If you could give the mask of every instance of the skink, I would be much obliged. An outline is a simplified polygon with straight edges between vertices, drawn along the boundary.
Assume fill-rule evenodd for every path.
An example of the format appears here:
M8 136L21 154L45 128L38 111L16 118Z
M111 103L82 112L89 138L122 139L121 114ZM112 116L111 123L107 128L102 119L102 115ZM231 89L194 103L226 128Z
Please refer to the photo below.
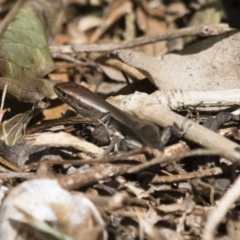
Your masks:
M59 83L54 86L54 89L59 98L73 108L77 112L83 116L89 118L97 119L101 119L108 113L112 114L108 125L113 126L116 130L129 137L140 142L145 146L148 146L159 149L161 151L163 150L163 146L162 141L160 136L160 132L158 127L152 123L129 114L124 112L110 104L103 99L86 88L75 83L71 82L65 83Z

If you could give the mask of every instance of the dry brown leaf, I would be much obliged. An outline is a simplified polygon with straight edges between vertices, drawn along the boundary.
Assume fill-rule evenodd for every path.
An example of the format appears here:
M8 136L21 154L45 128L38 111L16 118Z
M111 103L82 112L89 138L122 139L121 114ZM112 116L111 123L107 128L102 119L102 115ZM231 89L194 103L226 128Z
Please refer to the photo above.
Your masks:
M168 54L162 57L158 56L151 57L139 52L128 50L117 50L112 53L114 55L124 62L136 68L152 81L159 89L171 89L199 91L207 91L233 89L240 88L240 84L239 77L240 73L239 62L240 33L236 31L232 31L220 35L212 37L197 43L183 50L177 54Z
M145 0L140 0L139 3L139 4L146 14L153 17L164 19L165 15L165 13L164 8L165 8L164 4L160 1L155 1L154 5L153 3L152 5L149 1Z
M110 27L120 18L130 11L131 11L132 7L132 5L131 1L127 0L121 1L123 0L115 0L114 2L113 0L105 10L103 18L103 21L100 28L96 29L96 30L92 36L91 35L90 43L93 43L99 40L99 39L106 30Z
M166 22L161 19L155 18L150 16L144 12L142 8L138 7L136 13L137 22L139 29L145 33L144 35L146 36L150 36L156 33L156 31L160 33L162 32L166 32ZM163 54L167 52L166 45L166 41L163 41L159 42L138 47L136 50L140 50L149 55Z

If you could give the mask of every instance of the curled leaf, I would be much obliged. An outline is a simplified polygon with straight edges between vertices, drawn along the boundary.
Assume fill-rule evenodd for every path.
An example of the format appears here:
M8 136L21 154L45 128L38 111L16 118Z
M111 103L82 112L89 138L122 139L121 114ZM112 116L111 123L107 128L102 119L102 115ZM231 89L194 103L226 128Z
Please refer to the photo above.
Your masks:
M43 0L26 0L17 14L9 24L5 31L0 38L0 76L22 78L29 78L42 77L48 73L53 69L53 62L48 48L47 39L53 23L57 16L61 6L61 0L55 0L49 1Z
M25 113L23 113L19 114L8 120L3 122L0 126L1 130L0 131L2 135L1 138L5 143L5 144L9 146L13 146L15 144L20 142L24 136L25 132L25 130L28 124L32 117L32 110L30 110Z

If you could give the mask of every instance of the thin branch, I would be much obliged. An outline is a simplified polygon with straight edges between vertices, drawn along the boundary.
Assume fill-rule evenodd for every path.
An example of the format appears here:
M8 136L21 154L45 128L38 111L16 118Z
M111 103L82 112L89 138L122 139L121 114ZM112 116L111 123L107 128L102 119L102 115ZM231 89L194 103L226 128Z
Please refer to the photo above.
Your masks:
M4 165L6 167L7 167L12 170L19 173L20 171L21 173L21 169L19 168L18 167L7 160L0 156L0 163Z
M0 173L0 179L18 178L25 179L29 179L34 178L35 174L36 173L28 173L22 172L24 173L18 172L7 172L5 173Z
M85 61L81 61L71 56L65 54L57 53L52 53L52 57L55 58L56 58L67 61L77 64L77 66L90 67L95 69L101 72L102 72L101 67L95 62L89 60Z
M197 111L219 111L227 109L231 107L240 105L240 89L232 89L212 91L189 91L175 90L177 89L172 90L168 90L164 89L165 90L160 90L156 91L152 94L161 104L173 110L186 110L190 107L195 106Z
M206 177L219 175L223 173L223 171L222 169L218 167L214 167L214 168L207 169L195 171L194 172L184 173L174 175L166 176L158 176L158 175L153 178L151 182L152 183L156 184L157 183L170 183L182 181L190 180L190 179Z
M3 110L5 100L7 92L7 89L10 84L8 81L4 86L3 92L2 95L0 110L0 124L2 121L3 116L6 111L9 111L9 109Z
M196 156L211 155L219 155L220 153L219 151L213 150L198 149L185 153L176 155L161 157L163 158L155 158L150 161L147 162L131 168L128 171L128 173L135 173L143 170L151 166L153 166L162 163L167 163L183 159L183 158Z
M171 111L157 102L156 98L150 96L143 93L134 93L136 94L125 96L119 96L114 98L108 99L109 102L122 110L134 115L152 122L162 127L172 126L175 122L179 126L181 126L185 119L184 117ZM208 149L214 150L224 157L234 162L234 161L239 162L240 160L240 146L236 143L227 139L212 131L188 119L184 127L187 128L190 124L191 126L183 137L198 144Z
M86 52L110 52L116 50L130 48L143 45L154 43L160 41L169 40L182 37L199 35L202 36L208 36L220 34L230 30L229 26L226 24L211 24L207 25L203 25L191 27L168 31L167 32L154 35L150 36L135 38L134 40L117 43L99 44L74 45L54 46L50 46L50 50L52 54L57 53L63 53Z
M204 240L211 240L215 239L214 236L215 230L219 224L223 219L227 212L232 206L233 203L239 199L240 195L240 190L239 192L240 186L240 178L239 176L232 186L226 193L219 202L219 203L213 211L208 218L207 222L205 226L203 237Z

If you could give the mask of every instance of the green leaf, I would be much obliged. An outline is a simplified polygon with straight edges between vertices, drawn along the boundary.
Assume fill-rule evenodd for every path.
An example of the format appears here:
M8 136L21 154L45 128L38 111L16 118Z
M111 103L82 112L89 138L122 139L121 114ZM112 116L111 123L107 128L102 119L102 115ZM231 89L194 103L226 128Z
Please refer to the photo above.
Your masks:
M16 14L3 33L0 37L0 89L3 89L5 84L9 81L10 85L8 87L7 92L14 96L20 101L38 103L42 106L41 101L46 97L52 99L57 97L53 90L53 86L56 82L52 81L52 80L40 79L41 78L52 70L54 65L48 46L47 40L53 24L57 18L61 5L61 0L53 0L49 1L45 0L25 0ZM24 135L25 130L32 116L32 110L25 113L19 114L8 120L0 124L0 137L7 145L11 146L21 141Z
M54 65L50 54L47 42L48 35L55 19L57 18L61 5L61 0L53 0L49 1L45 0L27 0L22 6L19 11L10 23L0 38L0 76L22 78L29 78L42 77L51 71Z
M12 78L0 77L0 89L3 89L5 84L8 82L10 83L8 87L7 92L9 93L15 97L20 101L25 102L31 102L35 103L40 101L46 97L50 99L55 99L56 95L53 89L53 85L60 81L56 81L47 79L29 78L25 78L21 79L17 78Z

